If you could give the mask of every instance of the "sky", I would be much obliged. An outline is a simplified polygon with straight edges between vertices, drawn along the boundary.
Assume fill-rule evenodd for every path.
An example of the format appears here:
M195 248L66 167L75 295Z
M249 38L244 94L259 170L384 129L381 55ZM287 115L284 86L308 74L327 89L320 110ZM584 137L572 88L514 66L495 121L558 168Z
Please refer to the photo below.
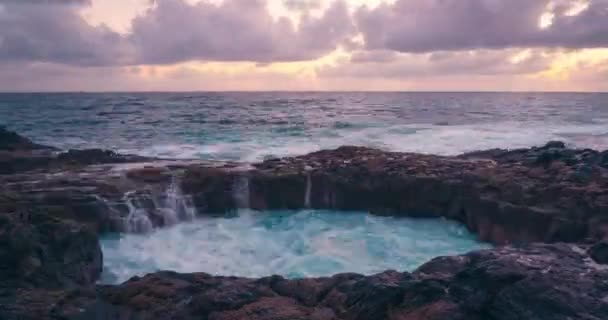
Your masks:
M608 91L608 0L0 0L0 91L389 91Z

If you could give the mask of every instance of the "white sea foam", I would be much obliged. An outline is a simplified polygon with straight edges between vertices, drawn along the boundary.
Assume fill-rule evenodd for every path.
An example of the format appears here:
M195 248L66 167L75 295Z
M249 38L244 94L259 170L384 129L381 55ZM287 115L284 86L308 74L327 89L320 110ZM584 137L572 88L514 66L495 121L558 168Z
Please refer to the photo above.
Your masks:
M233 142L220 141L201 145L185 144L158 145L132 152L150 156L189 159L198 158L220 160L235 160L249 162L260 161L269 157L296 156L324 149L336 148L343 145L355 145L372 147L394 151L430 153L444 155L455 155L467 152L495 148L522 148L542 145L551 140L561 140L574 147L604 149L608 149L608 122L580 125L566 123L552 124L509 121L494 123L457 125L441 125L421 124L391 125L384 127L372 127L353 130L340 130L327 134L319 134L308 137L291 137L287 136L265 137L249 137Z
M397 151L410 151L450 155L487 148L518 148L544 144L549 140L562 140L572 146L583 148L608 149L608 94L478 93L293 93L200 94L195 96L176 93L169 95L136 95L137 102L121 94L85 94L46 97L24 95L0 106L0 117L10 128L38 142L63 148L106 148L123 152L168 158L258 161L268 157L292 156L345 145L359 145Z
M126 205L128 210L126 216L123 220L123 228L125 232L136 233L148 233L153 231L155 226L150 219L150 215L159 216L162 220L162 226L170 226L179 223L193 220L196 216L196 209L193 204L190 196L184 195L179 186L179 179L174 177L168 187L160 194L151 193L142 195L134 191L126 192L123 197L123 201ZM154 206L145 205L146 202L151 202Z
M354 272L370 274L388 269L411 270L430 259L440 255L457 254L489 246L475 240L473 236L461 226L455 223L437 219L430 220L402 219L372 216L365 213L345 213L318 211L287 212L283 211L260 213L245 210L235 217L200 219L190 223L157 230L148 234L128 234L108 236L101 240L104 253L104 273L102 281L110 283L122 282L133 276L161 270L173 270L181 272L206 272L211 274L255 277L279 274L290 277L325 276L341 272Z

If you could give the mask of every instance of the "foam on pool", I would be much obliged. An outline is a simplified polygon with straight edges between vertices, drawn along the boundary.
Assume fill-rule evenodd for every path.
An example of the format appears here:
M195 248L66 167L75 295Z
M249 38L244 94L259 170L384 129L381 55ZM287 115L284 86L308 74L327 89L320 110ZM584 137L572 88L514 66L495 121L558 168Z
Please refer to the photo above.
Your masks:
M438 256L459 254L490 246L480 242L460 224L440 219L417 219L374 216L364 212L306 211L279 211L263 212L241 211L231 216L205 218L144 234L118 234L108 235L101 239L104 256L104 270L101 283L120 283L134 276L162 270L171 270L179 272L205 272L215 275L259 277L277 274L292 278L315 276L327 276L344 272L354 272L364 274L374 274L388 269L410 271L431 259Z

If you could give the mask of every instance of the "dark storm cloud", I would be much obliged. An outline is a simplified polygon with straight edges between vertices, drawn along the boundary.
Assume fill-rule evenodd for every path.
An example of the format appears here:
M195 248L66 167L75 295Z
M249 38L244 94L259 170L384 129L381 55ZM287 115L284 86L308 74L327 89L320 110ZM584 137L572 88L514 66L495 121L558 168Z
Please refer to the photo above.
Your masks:
M0 12L0 62L31 61L60 63L73 65L86 66L113 65L127 63L129 46L120 35L104 26L95 27L88 24L78 13L76 9L70 6L43 4L41 0L38 4L10 2L5 1ZM78 2L76 1L60 1L65 4Z
M355 13L355 20L364 37L367 49L385 49L403 52L428 52L444 50L458 50L527 47L556 47L577 48L604 47L608 46L608 0L591 0L588 8L578 15L568 15L567 11L575 1L525 0L398 0L393 4L385 4L373 9L361 8ZM552 1L554 16L552 26L544 29L539 28L539 20Z
M220 5L203 2L193 5L187 3L182 0L162 0L157 2L155 7L133 21L133 34L129 37L138 50L142 63L171 63L190 60L243 61L268 62L308 60L317 58L332 51L354 31L346 4L340 0L336 2L318 18L304 15L297 29L289 18L274 19L268 12L265 1L257 0L226 0Z

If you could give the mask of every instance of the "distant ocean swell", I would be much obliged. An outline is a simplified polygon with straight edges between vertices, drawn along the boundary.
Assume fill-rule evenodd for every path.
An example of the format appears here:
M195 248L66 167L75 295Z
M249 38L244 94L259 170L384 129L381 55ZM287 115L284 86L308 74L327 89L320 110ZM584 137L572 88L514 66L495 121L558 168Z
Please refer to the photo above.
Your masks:
M292 156L344 145L359 145L398 151L451 155L488 148L516 148L540 145L550 140L562 140L571 146L583 148L608 149L608 94L408 93L217 93L183 94L169 93L109 94L0 94L0 123L40 142L63 148L106 148L129 153L171 158L197 158L223 160L258 161L268 157Z

